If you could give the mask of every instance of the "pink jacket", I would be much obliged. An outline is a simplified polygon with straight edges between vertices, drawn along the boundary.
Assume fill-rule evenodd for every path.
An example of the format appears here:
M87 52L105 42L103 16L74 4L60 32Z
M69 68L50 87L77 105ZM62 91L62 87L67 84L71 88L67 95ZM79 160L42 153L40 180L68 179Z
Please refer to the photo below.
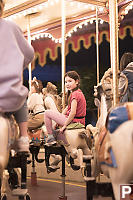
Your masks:
M23 71L33 59L34 57L34 52L33 48L24 37L21 30L20 29L17 25L10 21L0 18L0 112L9 112L18 110L24 103L25 99L27 98L28 90L23 84L22 79Z

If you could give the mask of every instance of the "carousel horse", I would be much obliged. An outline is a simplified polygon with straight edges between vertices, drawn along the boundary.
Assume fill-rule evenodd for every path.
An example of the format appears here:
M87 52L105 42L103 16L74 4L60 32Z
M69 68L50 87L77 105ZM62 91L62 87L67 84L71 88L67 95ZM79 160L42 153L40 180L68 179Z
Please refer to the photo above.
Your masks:
M22 197L22 199L30 197L29 196L27 193L26 184L26 171L27 163L26 165L28 155L22 152L23 153L15 153L15 155L13 155L11 154L12 150L15 151L16 145L16 140L18 139L19 135L19 131L18 126L13 116L6 113L1 113L0 116L0 141L0 147L1 145L0 152L0 194L1 200L8 198L6 196L7 186L6 188L7 181L6 181L8 176L7 175L6 171L8 171L9 175L8 184L10 178L10 186L13 186L12 189L12 195L15 191L16 196ZM12 174L14 178L15 173L14 168L21 168L22 174L21 172L21 177L20 181L21 186L20 186L17 181L15 186L12 185L11 174ZM12 173L14 170L14 176L13 173ZM19 190L16 189L19 187ZM15 183L16 179L14 182ZM23 190L20 189L25 189Z
M100 116L95 127L89 124L86 128L88 133L92 132L94 139L94 145L92 150L94 157L92 161L92 176L96 177L101 171L105 175L110 178L112 184L114 195L116 200L120 200L120 184L126 184L130 183L133 179L133 168L132 170L133 160L132 154L133 148L133 122L132 118L133 104L132 102L128 102L123 104L118 105L112 109L112 88L111 84L112 78L110 77L111 73L108 71L103 78L100 84L95 89L95 94L100 98L100 102L98 101L99 106L100 104ZM122 95L126 92L127 83L126 86ZM123 78L127 78L123 76Z
M65 149L68 155L68 157L70 157L72 158L70 162L72 168L75 170L81 169L82 175L83 173L84 166L83 161L83 155L87 155L90 154L90 151L88 147L88 143L85 138L86 136L85 131L85 127L79 123L74 123L69 125L68 125L66 129L63 134L60 134L58 129L54 131L53 132L54 135L57 141L57 146L60 145L64 146ZM46 109L52 109L60 111L57 106L58 105L62 105L58 103L55 97L56 93L56 88L52 87L52 85L50 82L47 87L47 91L48 91L45 96L44 101ZM74 159L78 159L79 163L79 166L74 165L73 160ZM55 102L55 106L51 101L51 105L50 103L50 99L54 101L52 102ZM55 93L50 91L54 89ZM58 163L56 159L56 166L57 164ZM44 92L45 94L46 90L44 90ZM53 104L53 108L51 107ZM49 99L49 100L47 99L48 97Z

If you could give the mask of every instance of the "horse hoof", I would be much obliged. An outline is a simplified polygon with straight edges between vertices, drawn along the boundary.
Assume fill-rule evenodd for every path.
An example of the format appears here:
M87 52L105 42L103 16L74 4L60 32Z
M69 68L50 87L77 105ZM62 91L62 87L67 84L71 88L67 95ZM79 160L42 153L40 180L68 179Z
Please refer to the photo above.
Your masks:
M2 194L1 196L1 200L7 200L7 195L6 194Z
M61 168L57 166L52 165L54 166L50 165L52 166L48 166L47 169L47 173L49 173L57 171L57 170Z
M51 147L49 146L54 146L58 143L55 141L52 142L43 144L45 145L43 146Z

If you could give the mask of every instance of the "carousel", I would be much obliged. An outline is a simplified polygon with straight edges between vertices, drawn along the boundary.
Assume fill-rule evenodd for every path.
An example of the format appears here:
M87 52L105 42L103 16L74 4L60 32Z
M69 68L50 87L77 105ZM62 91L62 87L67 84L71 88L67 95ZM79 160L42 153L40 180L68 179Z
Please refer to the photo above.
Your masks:
M72 35L79 30L90 23L95 23L96 56L97 84L94 88L95 104L98 105L98 118L95 128L90 123L86 126L68 126L64 133L65 134L55 133L57 144L56 146L47 146L45 143L45 124L33 131L30 137L32 141L30 144L30 155L26 154L19 154L12 152L12 147L8 152L4 147L0 152L1 156L4 160L0 167L1 181L1 200L11 199L32 200L39 199L37 200L46 199L53 200L57 194L57 199L67 200L72 199L85 199L89 200L96 199L121 199L121 194L120 185L125 184L130 184L133 180L133 171L131 167L133 163L133 159L130 154L133 149L132 138L133 134L132 115L133 106L131 102L120 105L119 102L120 96L118 87L120 75L119 70L119 53L118 36L121 23L124 18L133 7L133 1L131 0L53 0L19 0L15 1L11 0L6 0L4 13L3 17L16 23L22 30L26 38L35 49L35 58L32 64L28 65L28 77L29 89L31 88L31 84L33 77L32 72L35 66L39 50L39 45L34 47L34 42L41 40L45 42L51 41L50 45L55 47L55 49L61 48L61 76L62 108L65 108L65 92L64 77L66 70L66 57L68 50L67 42L72 39ZM99 25L105 22L109 24L110 56L111 64L110 69L106 72L101 80L99 76ZM8 125L13 123L12 118L6 119L1 115L1 134L5 131L5 138L3 137L6 144L5 147L9 145L9 139L8 132L9 128L13 128L17 125ZM112 132L112 119L116 113L116 110L128 113L127 120L121 120ZM67 187L66 178L67 180L66 172L70 175L69 182L72 182L71 178L72 174L78 177L82 183L78 189L78 184L72 184ZM49 51L52 58L58 52ZM101 182L101 174L106 177ZM118 120L123 114L121 114L114 119ZM40 62L45 63L40 55ZM127 89L127 83L126 85L123 94ZM61 171L59 176L58 172L59 167ZM55 185L52 184L51 180L55 181ZM55 160L51 163L51 157ZM127 198L131 199L129 193ZM125 145L125 138L128 139ZM44 53L43 57L46 57L46 53ZM46 179L42 183L41 179Z

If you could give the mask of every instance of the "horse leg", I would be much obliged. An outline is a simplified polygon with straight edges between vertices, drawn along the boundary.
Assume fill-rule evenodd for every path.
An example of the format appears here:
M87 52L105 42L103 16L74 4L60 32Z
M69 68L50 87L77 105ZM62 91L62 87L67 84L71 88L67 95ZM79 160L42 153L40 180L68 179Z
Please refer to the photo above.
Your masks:
M71 154L70 154L73 159L76 159L77 157L81 171L82 176L84 176L84 169L83 156L83 150L81 149L72 149L71 152Z
M7 190L7 186L9 175L8 171L6 170L4 170L3 173L2 183L1 188L1 192L2 194L6 194Z
M82 176L84 176L84 170L83 157L83 153L82 149L78 149L77 152L77 156L79 163L81 171Z
M52 165L56 165L56 166L60 163L62 159L60 155L51 154L52 158L53 156L53 160L51 164Z
M120 185L118 183L114 183L112 180L113 193L114 191L115 200L120 200Z

